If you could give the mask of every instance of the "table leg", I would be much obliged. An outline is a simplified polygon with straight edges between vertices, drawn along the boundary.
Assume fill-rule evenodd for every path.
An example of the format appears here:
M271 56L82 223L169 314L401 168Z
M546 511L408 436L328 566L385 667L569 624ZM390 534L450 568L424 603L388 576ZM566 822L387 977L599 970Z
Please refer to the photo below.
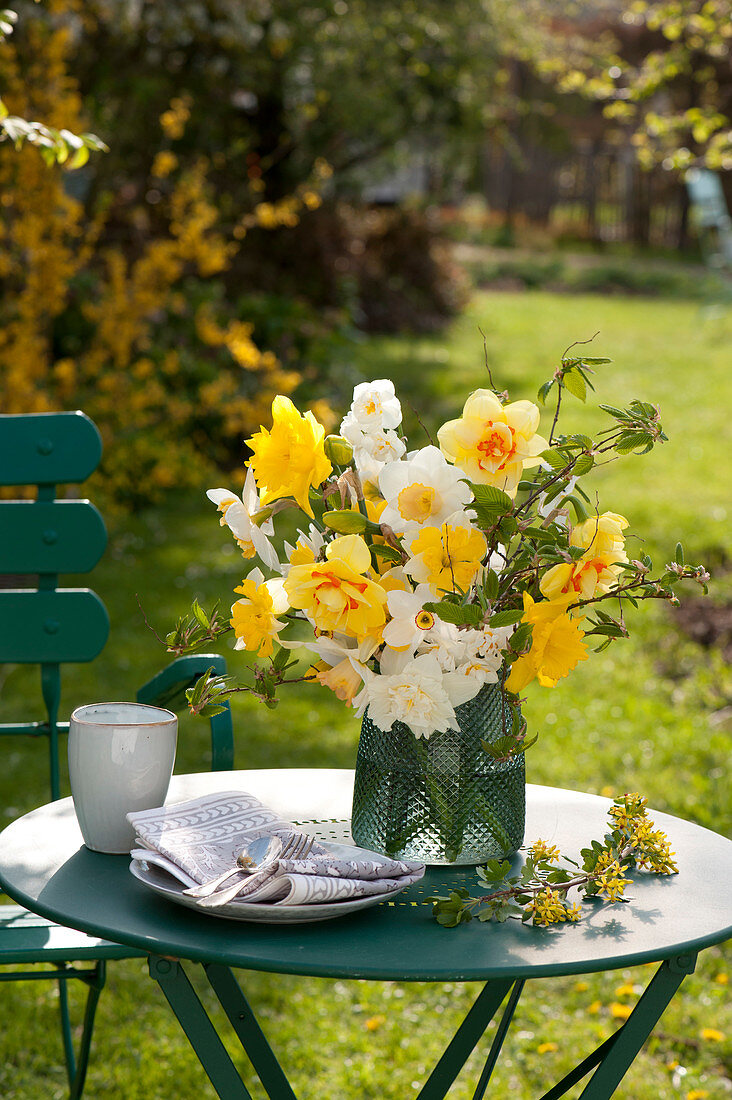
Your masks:
M551 1089L542 1096L540 1100L557 1100L592 1069L598 1067L581 1094L582 1100L609 1100L643 1046L686 975L693 972L697 956L691 954L664 960L627 1020L616 1032Z
M240 986L230 968L219 964L207 964L204 968L210 983L230 1021L244 1050L249 1058L268 1096L273 1100L296 1100L295 1095L264 1034Z
M159 984L169 1004L180 1023L220 1100L252 1100L251 1095L248 1091L181 965L177 960L151 956L149 960L150 974Z
M490 1022L514 982L509 979L491 981L486 984L418 1095L417 1100L444 1100L449 1089ZM519 995L512 999L514 1008ZM504 1035L508 1025L503 1030ZM497 1055L497 1049L493 1061Z

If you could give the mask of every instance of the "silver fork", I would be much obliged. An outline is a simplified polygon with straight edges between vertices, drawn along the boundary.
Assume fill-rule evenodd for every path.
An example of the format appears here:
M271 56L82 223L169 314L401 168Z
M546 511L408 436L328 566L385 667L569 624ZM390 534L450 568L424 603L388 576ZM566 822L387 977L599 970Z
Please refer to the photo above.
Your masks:
M239 894L252 879L240 880L233 885L203 897L199 895L196 899L200 907L207 908L213 908L225 905ZM315 839L305 834L294 834L283 847L282 851L277 857L277 861L283 858L292 859L305 859L310 852ZM266 866L260 867L261 872L267 870L274 860ZM255 877L260 872L255 872Z
M185 895L196 898L204 898L214 894L225 881L234 875L251 875L267 868L277 859L291 856L293 851L299 847L303 839L308 839L305 834L293 833L283 842L281 837L275 835L269 838L257 838L248 849L238 855L236 865L217 877L202 884L182 890ZM258 859L252 857L258 842L267 840L266 852Z

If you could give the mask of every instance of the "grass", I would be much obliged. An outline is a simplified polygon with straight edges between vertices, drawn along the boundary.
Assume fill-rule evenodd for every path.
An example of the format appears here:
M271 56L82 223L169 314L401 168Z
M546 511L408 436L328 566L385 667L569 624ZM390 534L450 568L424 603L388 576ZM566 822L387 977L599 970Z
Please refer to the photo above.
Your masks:
M711 560L719 568L710 599L720 602L730 598L722 567L728 558L730 496L722 460L731 394L728 353L732 314L706 321L693 302L535 294L478 294L465 314L441 337L370 339L359 351L363 377L394 377L407 407L411 441L419 441L417 415L429 430L458 412L467 391L486 382L481 329L492 378L514 398L532 398L568 344L601 330L592 347L616 361L597 378L597 400L613 404L640 396L659 403L670 442L644 458L630 458L605 467L594 481L603 509L623 512L658 562L667 561L681 536L689 559ZM526 711L530 729L541 734L527 761L530 781L603 793L640 789L653 805L723 832L730 830L727 773L730 733L723 716L732 696L729 671L718 651L701 649L684 637L664 607L636 616L631 638L592 658L551 692L532 687ZM478 990L476 986L345 982L246 974L247 992L305 1100L342 1100L410 1095L427 1073ZM195 594L208 604L219 595L225 603L241 572L238 559L203 500L185 498L118 528L92 582L109 608L114 630L105 652L92 666L68 670L63 709L94 698L132 697L135 687L164 662L162 650L143 622L136 594L155 628L164 632ZM87 1094L91 1100L157 1100L214 1096L169 1011L138 960L114 965L101 1004ZM611 974L541 983L526 991L495 1078L496 1095L536 1096L618 1026L625 1007L634 1003L652 971L638 968ZM730 965L722 948L705 952L616 1095L623 1100L674 1100L700 1089L711 1100L729 1096L729 1044L703 1035L705 1027L732 1036L727 979ZM340 703L316 688L293 692L275 713L236 699L237 763L241 766L353 766L357 725ZM64 1097L53 988L3 984L0 1005L0 1095L9 1100ZM0 814L10 819L45 799L39 746L13 746L0 779ZM39 690L35 671L6 667L0 687L0 721L26 712ZM206 767L206 730L183 718L177 771ZM594 431L605 422L593 400L586 407L568 401L566 426ZM481 1067L476 1056L450 1094L452 1100L467 1100ZM264 1095L249 1075L246 1082L256 1100Z

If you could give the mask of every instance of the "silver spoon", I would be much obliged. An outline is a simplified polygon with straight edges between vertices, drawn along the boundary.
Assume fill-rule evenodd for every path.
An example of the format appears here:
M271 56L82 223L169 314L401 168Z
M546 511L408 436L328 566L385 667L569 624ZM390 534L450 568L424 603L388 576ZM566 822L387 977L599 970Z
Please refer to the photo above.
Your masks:
M198 898L198 903L201 908L216 908L226 905L236 897L252 880L246 879L238 881L234 884L203 898ZM303 859L307 857L314 843L314 838L304 834L295 834L287 840L280 856L295 859ZM261 870L265 872L270 864L262 864Z
M182 893L189 897L200 898L207 897L215 892L227 879L236 874L250 874L260 870L267 866L280 855L282 848L282 838L276 835L257 837L237 858L236 865L217 877L202 884L184 889Z

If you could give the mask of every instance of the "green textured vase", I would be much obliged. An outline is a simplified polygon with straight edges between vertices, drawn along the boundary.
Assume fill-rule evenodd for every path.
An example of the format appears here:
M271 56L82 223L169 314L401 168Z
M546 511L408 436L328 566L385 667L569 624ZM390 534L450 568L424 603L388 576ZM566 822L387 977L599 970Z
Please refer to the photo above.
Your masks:
M396 857L414 859L433 865L473 865L512 854L523 842L525 822L525 763L523 753L498 763L482 747L481 740L492 742L504 734L504 718L510 729L511 718L498 684L484 686L476 697L455 709L459 729L433 733L428 739L417 738L406 724L395 722L389 732L379 728L364 714L357 756L351 832L358 845Z

